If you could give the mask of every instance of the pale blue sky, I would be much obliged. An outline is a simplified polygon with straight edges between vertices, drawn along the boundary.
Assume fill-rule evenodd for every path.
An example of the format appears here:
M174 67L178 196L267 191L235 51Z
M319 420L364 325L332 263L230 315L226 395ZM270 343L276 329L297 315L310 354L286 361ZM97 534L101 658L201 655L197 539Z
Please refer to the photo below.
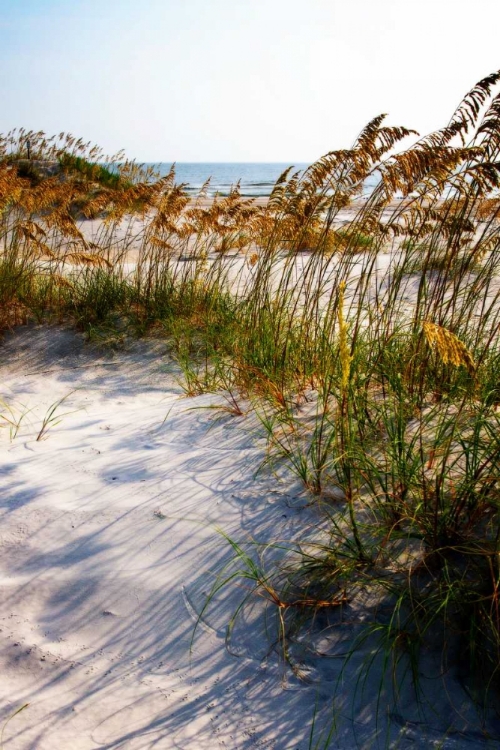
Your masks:
M0 132L18 126L54 133L64 130L98 143L109 153L125 148L128 155L143 161L263 161L306 162L329 150L349 146L359 129L379 112L389 112L391 122L426 131L444 124L463 94L478 79L500 67L500 3L495 0L0 0Z

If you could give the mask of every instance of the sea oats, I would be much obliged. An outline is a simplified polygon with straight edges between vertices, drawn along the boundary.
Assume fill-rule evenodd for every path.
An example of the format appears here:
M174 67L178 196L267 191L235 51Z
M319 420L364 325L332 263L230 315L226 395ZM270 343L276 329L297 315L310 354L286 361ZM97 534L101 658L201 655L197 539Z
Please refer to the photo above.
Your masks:
M447 329L441 326L425 320L422 325L426 340L430 346L436 348L443 363L446 364L450 363L456 367L464 366L473 376L475 374L476 366L472 355L465 345L457 336Z
M339 286L338 310L339 338L339 347L341 366L341 388L344 393L347 389L349 384L352 358L348 341L348 328L344 318L344 314L343 310L346 282L342 281Z

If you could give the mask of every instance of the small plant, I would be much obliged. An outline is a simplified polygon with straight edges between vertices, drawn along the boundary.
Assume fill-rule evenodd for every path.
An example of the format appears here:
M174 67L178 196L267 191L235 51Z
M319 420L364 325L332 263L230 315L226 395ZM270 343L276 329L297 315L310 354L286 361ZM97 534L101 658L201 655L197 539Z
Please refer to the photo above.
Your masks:
M9 438L11 442L16 438L22 423L25 418L32 410L26 409L19 414L16 409L3 400L0 400L0 407L4 408L7 414L0 412L0 419L4 424L4 426L9 426Z
M61 422L64 417L74 412L75 411L66 412L63 414L58 414L56 413L60 406L75 392L72 391L52 404L47 411L43 419L41 427L37 435L36 440L38 442L47 437L47 433Z

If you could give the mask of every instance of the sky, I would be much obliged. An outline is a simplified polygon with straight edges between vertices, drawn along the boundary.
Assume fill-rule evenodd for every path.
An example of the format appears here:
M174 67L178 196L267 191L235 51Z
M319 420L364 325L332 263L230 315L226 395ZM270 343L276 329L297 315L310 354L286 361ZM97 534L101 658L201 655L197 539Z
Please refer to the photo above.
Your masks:
M388 123L414 128L423 134L446 124L463 95L480 79L500 67L500 3L496 0L0 0L0 133L21 126L51 134L65 131L99 144L109 155L123 148L129 157L145 162L309 162L333 149L349 147L362 127L375 115L388 112Z

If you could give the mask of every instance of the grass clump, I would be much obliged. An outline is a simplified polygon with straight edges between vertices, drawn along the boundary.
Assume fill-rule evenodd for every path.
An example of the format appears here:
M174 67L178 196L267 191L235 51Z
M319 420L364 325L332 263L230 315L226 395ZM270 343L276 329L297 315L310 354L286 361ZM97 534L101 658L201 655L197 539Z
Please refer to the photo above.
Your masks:
M63 172L73 175L77 174L81 176L90 183L94 182L104 187L115 189L122 187L122 179L118 171L114 171L103 165L98 163L93 163L81 156L77 156L63 151L59 158L59 164Z

